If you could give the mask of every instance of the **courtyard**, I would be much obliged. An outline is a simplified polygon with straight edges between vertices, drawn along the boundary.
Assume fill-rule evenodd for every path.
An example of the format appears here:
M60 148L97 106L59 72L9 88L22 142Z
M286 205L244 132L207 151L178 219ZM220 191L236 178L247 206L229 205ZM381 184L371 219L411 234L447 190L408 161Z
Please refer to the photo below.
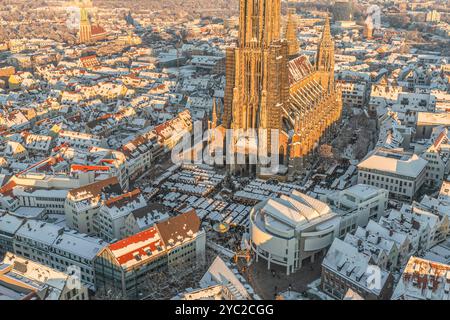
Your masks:
M321 272L321 263L324 256L316 257L315 262L305 261L304 260L302 268L293 274L287 275L285 268L272 264L269 270L267 267L267 262L261 259L257 262L253 260L250 266L246 266L243 260L238 262L239 268L241 272L248 282L262 299L274 299L278 293L291 290L300 293L304 293L309 289L308 284L320 278Z

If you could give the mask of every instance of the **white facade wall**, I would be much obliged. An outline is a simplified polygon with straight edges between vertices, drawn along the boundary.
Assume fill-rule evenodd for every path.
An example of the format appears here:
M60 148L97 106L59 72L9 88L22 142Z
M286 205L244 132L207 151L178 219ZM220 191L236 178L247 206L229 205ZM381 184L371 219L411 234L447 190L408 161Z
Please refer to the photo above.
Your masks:
M411 201L425 181L426 170L424 169L415 179L410 177L403 176L380 171L361 168L359 168L358 177L358 184L366 184L385 189L389 192L389 197L392 198L402 200L407 200Z
M51 267L57 270L65 272L75 267L80 271L81 281L92 288L95 287L94 279L93 262L95 253L91 252L83 252L83 248L76 245L78 239L73 237L73 247L70 251L59 245L58 238L64 236L64 229L55 225L46 224L45 228L45 232L51 231L51 237L50 235L45 239L37 240L27 235L27 223L15 234L13 246L14 253L24 257ZM92 258L86 258L86 255L92 255ZM78 251L80 253L74 253Z
M68 198L65 200L64 208L66 220L66 225L70 228L74 229L81 233L90 234L96 234L96 231L94 227L94 219L98 213L100 207L100 203L95 206L87 206L82 209L77 209L76 202Z
M434 152L428 151L421 156L428 161L426 168L426 175L425 173L426 180L426 184L431 187L439 187L444 179L444 178L448 173L449 165L448 167L449 161L444 161L438 152Z
M39 193L31 193L19 192L15 194L19 200L20 206L29 207L37 207L46 209L46 213L51 214L65 214L64 205L67 191L58 190L57 192L50 190L39 190Z

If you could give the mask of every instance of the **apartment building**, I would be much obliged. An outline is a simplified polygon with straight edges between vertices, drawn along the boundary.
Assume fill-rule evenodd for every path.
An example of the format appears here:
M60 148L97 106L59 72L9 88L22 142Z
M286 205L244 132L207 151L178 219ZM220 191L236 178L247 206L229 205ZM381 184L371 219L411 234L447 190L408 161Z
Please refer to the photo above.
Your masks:
M415 93L409 93L403 92L398 95L396 103L392 106L392 110L396 112L401 116L403 121L405 125L413 127L416 123L418 116L421 112L431 112L431 113L435 111L435 100L434 96L429 94Z
M340 82L339 87L342 92L342 98L343 106L350 107L362 108L366 105L367 99L367 84L363 83L345 82Z
M358 184L343 190L334 192L326 196L326 200L332 207L349 213L357 211L357 225L361 227L366 226L369 220L373 220L377 221L384 215L387 208L388 198L388 193L385 189L363 184Z
M0 211L0 256L8 252L13 252L14 235L26 220L7 213L6 211Z
M148 205L137 209L132 211L125 220L125 227L123 235L127 237L137 233L145 230L152 226L156 223L165 220L169 218L169 212L168 208L158 203L149 203Z
M156 126L154 130L158 137L159 143L163 145L166 150L171 150L184 136L186 134L191 132L193 127L193 121L189 110L185 110L181 112L176 117L160 125Z
M105 147L105 141L101 137L97 136L91 134L65 130L60 130L58 134L57 145L67 144L68 145L75 148L86 149L96 146L97 147Z
M126 218L136 210L145 207L147 203L139 189L136 189L132 191L115 197L110 198L103 203L94 221L96 230L98 230L98 235L103 239L110 242L121 239L126 235Z
M399 93L401 93L403 89L399 86L388 85L386 82L381 84L373 84L371 88L370 96L369 101L369 112L376 113L378 109L380 112L393 105L397 101Z
M444 212L432 212L428 210L423 206L414 202L413 205L403 205L400 210L391 209L386 216L381 217L378 222L371 220L365 228L358 228L356 232L352 235L348 235L345 241L351 243L356 247L361 248L368 247L375 249L370 251L375 254L372 258L373 261L378 261L376 265L389 271L400 270L411 256L428 250L433 246L445 240L449 233L449 216ZM375 257L385 251L385 259ZM358 239L349 242L347 239Z
M100 166L108 168L106 172L109 177L116 177L118 180L121 187L125 190L129 188L129 178L127 170L127 163L125 155L121 152L116 150L104 148L96 147L91 147L88 151L87 159L93 159L90 164L94 166ZM72 172L75 170L71 170Z
M72 276L49 267L17 255L8 251L0 265L0 300L88 300L89 296L87 287L78 281Z
M427 139L431 137L434 128L439 126L448 127L450 126L450 114L446 112L437 113L429 112L419 112L417 115L417 120L415 124L416 131L415 136L416 139Z
M386 300L390 298L393 290L394 279L391 273L381 269L372 263L370 256L358 251L357 247L336 238L332 244L322 263L321 284L321 289L327 294L336 299L343 299L350 288L365 300Z
M450 232L449 221L450 217L446 211L447 210L434 210L432 211L420 204L414 202L412 205L403 205L400 211L395 210L391 210L389 214L379 222L383 225L389 225L399 231L402 232L412 229L417 230L419 236L419 240L411 243L418 253L427 250L446 239ZM409 230L409 234L413 233Z
M256 295L251 287L241 275L233 272L231 269L232 266L224 261L218 256L217 256L200 281L200 287L192 290L192 288L183 293L179 293L173 298L170 300L202 300L206 299L211 300L259 300L260 298Z
M14 211L20 206L19 199L13 195L13 190L16 185L14 182L10 181L6 183L1 187L0 188L0 210L5 210ZM6 175L5 178L7 178Z
M64 208L67 226L78 231L79 232L89 234L95 234L99 231L95 229L94 220L99 211L102 204L108 197L122 194L122 189L117 178L111 178L95 182L69 191L66 198Z
M163 149L159 143L157 135L153 132L149 132L139 136L133 140L123 145L119 150L125 155L127 166L128 175L131 180L135 179L149 170L151 166L157 157L161 155Z
M138 298L141 292L140 288L149 276L148 274L160 270L168 270L179 267L188 267L204 257L206 238L205 232L201 228L201 222L194 210L190 212L173 217L163 222L158 223L146 230L109 245L99 252L95 261L95 270L97 287L111 287L120 290L125 297Z
M399 265L398 258L399 260L399 250L396 242L391 239L383 237L382 234L372 233L364 228L359 227L354 234L348 233L343 240L347 243L359 249L358 252L363 253L372 259L372 263L383 270L392 271L390 272L397 270Z
M427 160L426 172L425 179L426 179L425 183L431 188L436 188L440 186L449 173L450 167L450 146L448 136L448 131L446 128L438 127L434 131L430 139L426 142L424 150L421 153L421 157Z
M79 268L81 281L87 285L90 289L95 289L93 265L93 260L98 252L107 244L102 241L74 231L67 231L62 227L55 224L34 220L27 220L15 233L13 245L13 252L28 259L41 263L58 270L64 272L71 268Z
M450 287L449 283L450 275L450 265L436 262L412 256L409 260L396 286L391 299L394 300L450 300Z

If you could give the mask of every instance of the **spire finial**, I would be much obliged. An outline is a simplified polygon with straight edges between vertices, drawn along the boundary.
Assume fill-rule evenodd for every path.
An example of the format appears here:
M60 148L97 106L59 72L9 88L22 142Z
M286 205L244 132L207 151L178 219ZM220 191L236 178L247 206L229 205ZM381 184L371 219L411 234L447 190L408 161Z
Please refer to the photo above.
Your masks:
M288 19L287 21L285 37L288 43L288 54L289 56L293 56L297 54L299 50L299 46L300 46L297 36L297 23L295 15L296 13L295 8L290 7L292 8L288 8Z
M329 40L331 41L330 21L328 13L326 16L324 25L322 35L322 40Z

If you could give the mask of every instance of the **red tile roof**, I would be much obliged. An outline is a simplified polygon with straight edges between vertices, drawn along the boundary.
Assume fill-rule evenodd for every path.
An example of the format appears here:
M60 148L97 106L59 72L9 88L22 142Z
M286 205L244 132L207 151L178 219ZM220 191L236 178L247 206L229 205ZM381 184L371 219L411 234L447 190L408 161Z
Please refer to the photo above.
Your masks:
M5 196L12 196L12 192L14 188L17 184L13 181L12 180L10 181L2 187L0 189L0 194L1 194Z
M100 166L84 165L72 164L71 167L71 171L80 171L84 172L95 171L109 171L110 169L110 167L106 166Z
M91 28L91 35L93 36L106 33L106 30L102 27L99 25L92 25Z

